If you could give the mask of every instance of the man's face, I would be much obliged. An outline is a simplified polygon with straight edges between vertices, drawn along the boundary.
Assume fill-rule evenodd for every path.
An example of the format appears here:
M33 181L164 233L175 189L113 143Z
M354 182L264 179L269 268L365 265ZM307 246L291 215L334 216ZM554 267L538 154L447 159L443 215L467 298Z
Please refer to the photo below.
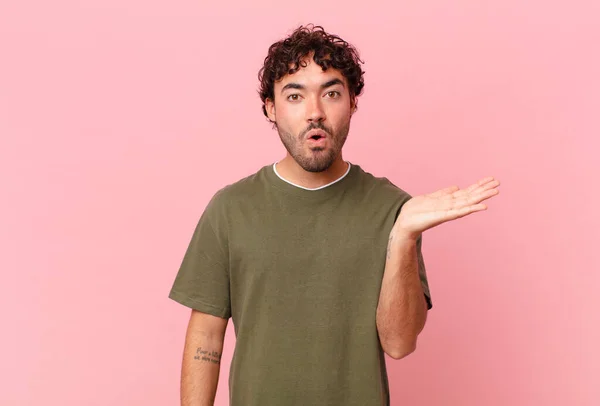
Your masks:
M346 81L341 72L331 67L324 71L312 59L312 54L304 60L309 64L291 75L286 75L279 81L274 84L274 101L267 99L266 108L269 118L276 123L279 135L289 154L304 170L311 172L322 172L329 168L339 155L348 135L351 117L354 109ZM318 140L311 138L321 136Z

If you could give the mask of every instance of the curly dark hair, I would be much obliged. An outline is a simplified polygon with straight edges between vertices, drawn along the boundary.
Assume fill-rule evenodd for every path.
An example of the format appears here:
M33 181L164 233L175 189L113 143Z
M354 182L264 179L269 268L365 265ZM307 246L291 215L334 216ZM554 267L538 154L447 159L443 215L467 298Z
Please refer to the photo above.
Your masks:
M258 74L260 85L258 92L263 103L262 109L264 114L268 119L265 103L266 99L274 100L274 83L287 74L293 74L301 67L305 66L300 62L313 51L314 53L313 60L326 71L330 66L341 71L348 83L351 98L356 105L356 97L360 95L364 86L363 71L358 63L365 64L360 58L356 48L339 37L328 33L322 27L310 24L306 26L300 26L288 37L271 45L263 65Z

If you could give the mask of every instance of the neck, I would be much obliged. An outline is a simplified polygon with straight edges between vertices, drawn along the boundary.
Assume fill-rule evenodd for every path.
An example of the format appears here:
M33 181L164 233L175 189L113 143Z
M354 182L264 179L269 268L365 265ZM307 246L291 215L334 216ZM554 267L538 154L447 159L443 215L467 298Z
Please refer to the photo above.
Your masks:
M280 175L280 176L293 183L303 187L312 189L326 185L340 178L348 169L348 165L343 159L341 154L327 170L320 172L309 172L305 170L288 154L287 156L276 164L277 171Z

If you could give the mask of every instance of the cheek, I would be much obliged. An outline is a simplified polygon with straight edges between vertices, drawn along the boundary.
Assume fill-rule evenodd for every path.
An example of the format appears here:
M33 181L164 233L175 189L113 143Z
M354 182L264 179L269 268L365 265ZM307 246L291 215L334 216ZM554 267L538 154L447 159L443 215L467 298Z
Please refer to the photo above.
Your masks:
M276 106L277 117L278 121L285 123L290 127L294 128L302 125L304 115L302 105L298 104L283 103Z
M285 117L289 117L291 118L300 116L302 112L302 104L300 103L283 103L282 101L282 103L278 105L278 111L282 113Z
M335 107L331 109L327 112L327 116L329 120L334 126L338 128L346 123L350 119L351 113L350 108L343 107L339 106L335 106Z

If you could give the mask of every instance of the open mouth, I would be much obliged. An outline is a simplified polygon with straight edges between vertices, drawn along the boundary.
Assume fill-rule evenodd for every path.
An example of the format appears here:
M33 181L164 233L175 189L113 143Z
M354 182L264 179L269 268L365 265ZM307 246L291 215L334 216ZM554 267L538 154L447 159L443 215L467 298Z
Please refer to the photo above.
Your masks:
M309 136L305 139L308 141L315 142L319 141L323 142L327 138L325 132L321 130L311 130L308 135Z

